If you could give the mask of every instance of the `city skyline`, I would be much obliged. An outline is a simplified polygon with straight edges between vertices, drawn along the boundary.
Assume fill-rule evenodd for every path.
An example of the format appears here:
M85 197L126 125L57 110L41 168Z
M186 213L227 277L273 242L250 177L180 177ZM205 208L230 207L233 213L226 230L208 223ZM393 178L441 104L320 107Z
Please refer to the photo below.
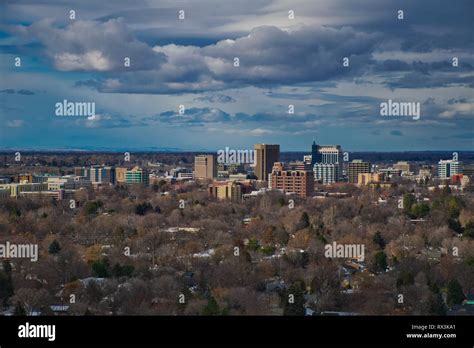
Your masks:
M216 343L301 344L403 344L408 343L469 344L474 305L474 0L197 0L0 0L0 312L1 342L15 346L52 342L59 344L171 343L176 344ZM268 326L274 329L268 335L254 329ZM318 336L303 334L318 326ZM222 335L208 335L210 326ZM177 326L187 334L175 335ZM104 334L110 324L113 334Z
M287 151L304 151L314 137L322 144L338 143L353 151L462 151L473 149L473 44L469 37L472 27L469 12L472 2L460 1L453 5L445 1L385 2L367 0L355 5L343 0L312 3L301 1L264 1L256 5L250 1L212 6L212 1L196 4L172 1L116 1L113 6L87 1L78 4L45 2L5 1L0 5L4 18L0 30L0 46L2 79L0 90L1 149L153 149L208 151L225 147L244 148L247 143L278 143ZM420 117L382 116L381 105L397 103L418 103ZM94 103L95 117L69 116L57 112L56 104L63 103ZM399 9L404 11L403 19L397 18ZM21 58L21 66L15 66L16 58ZM349 66L344 65L344 58L349 58ZM212 7L214 12L210 13L203 9Z

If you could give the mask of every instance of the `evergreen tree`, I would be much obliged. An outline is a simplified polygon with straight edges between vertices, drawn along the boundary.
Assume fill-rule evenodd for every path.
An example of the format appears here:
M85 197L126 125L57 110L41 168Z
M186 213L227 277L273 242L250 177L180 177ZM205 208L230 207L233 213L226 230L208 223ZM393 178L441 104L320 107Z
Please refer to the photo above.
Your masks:
M109 277L110 273L109 268L109 264L107 260L100 260L92 263L92 268L94 275L95 276L101 278L105 278Z
M283 314L289 316L302 316L305 314L305 310L304 303L305 303L304 296L304 286L301 282L296 282L290 286L287 290L283 292L282 300L283 306Z
M386 255L384 251L380 251L376 253L374 257L374 262L376 270L381 272L385 272L387 267L387 260Z
M416 200L413 194L409 193L403 195L403 209L405 213L409 214L412 208L413 204L415 204Z
M424 203L419 203L421 204L414 204L411 209L411 214L412 218L422 218L426 217L429 213L430 211L430 207L428 204Z
M4 270L0 272L0 302L1 300L3 306L6 306L9 299L13 294L14 292L13 282L11 276L11 274L7 274Z
M384 239L379 231L377 231L374 236L373 238L373 242L378 245L381 249L384 249L386 244Z
M459 282L455 279L452 279L448 284L447 302L449 306L452 306L458 304L462 304L465 298L462 288Z
M463 236L466 237L473 238L474 240L474 221L471 221L467 222L464 229Z
M429 305L429 313L435 315L446 315L446 307L442 298L442 296L438 286L434 284L430 286L430 290L432 291L432 295L430 297L428 301Z
M53 240L51 244L49 245L48 252L53 255L58 254L61 249L59 242L57 240Z
M202 314L208 316L210 316L221 315L222 313L217 302L214 297L211 296L208 301L208 303L204 308Z
M297 230L303 229L309 227L310 225L309 216L307 212L303 212L299 222L298 222L297 226Z

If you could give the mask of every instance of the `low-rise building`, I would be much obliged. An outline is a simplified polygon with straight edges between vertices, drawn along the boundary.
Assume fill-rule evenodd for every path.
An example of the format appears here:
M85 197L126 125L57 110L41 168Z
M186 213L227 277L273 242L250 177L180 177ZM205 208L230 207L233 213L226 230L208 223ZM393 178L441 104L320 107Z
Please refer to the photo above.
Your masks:
M33 175L31 174L17 174L16 176L15 174L14 181L17 183L33 183Z
M10 184L2 184L0 185L0 189L5 189L9 191L10 195L10 197L15 198L19 197L21 191L22 192L48 191L48 185L44 183L27 183L23 184L17 183L12 183Z
M228 199L234 201L240 201L242 198L242 192L241 185L234 181L215 181L214 183L209 185L208 189L211 196L219 199L224 200Z
M9 198L10 196L10 191L7 189L0 189L0 199L2 199Z
M135 166L135 167L129 170L127 170L126 175L126 183L129 184L141 184L148 185L149 183L149 174L147 170L142 169L137 166Z
M118 167L115 169L116 177L116 182L119 183L125 184L126 182L126 178L127 178L126 174L128 169L123 167Z
M49 191L40 191L30 192L26 191L20 192L19 197L23 198L27 198L35 200L55 200L72 199L74 196L75 190L69 190L59 189L61 190Z
M360 185L367 185L375 183L382 183L384 180L384 174L382 173L359 173L358 175L358 179L357 184Z
M393 165L393 168L396 170L400 170L402 175L408 175L412 172L410 163L406 161L399 161Z

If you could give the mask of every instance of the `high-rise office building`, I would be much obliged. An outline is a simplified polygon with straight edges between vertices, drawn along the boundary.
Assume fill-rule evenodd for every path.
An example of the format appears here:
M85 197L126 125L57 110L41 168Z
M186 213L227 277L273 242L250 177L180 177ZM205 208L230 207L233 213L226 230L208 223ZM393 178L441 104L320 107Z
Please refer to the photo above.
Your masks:
M332 164L332 163L340 165L342 170L343 155L341 145L318 145L319 149L318 148L319 156L319 157L316 163L328 163Z
M259 180L266 181L268 180L268 175L271 174L273 166L275 162L279 162L280 154L280 146L276 144L255 144L254 148L256 152L256 156L255 175Z
M313 165L318 162L321 162L321 158L319 150L319 144L318 146L314 140L313 141L312 145L311 158L311 165Z
M312 147L312 153L313 151L312 157L317 157L312 159L315 180L319 181L325 184L329 184L334 182L339 181L342 176L343 164L343 154L342 149L340 145L316 145L314 141Z
M276 162L273 166L271 176L270 174L269 188L282 190L288 193L295 193L301 197L306 197L311 196L314 190L314 173L310 170L292 170L284 166L284 164L280 162Z
M313 168L314 176L315 180L320 182L324 184L331 184L337 182L339 177L339 168L338 164L334 163L315 163Z
M459 173L459 162L454 160L440 160L438 164L438 175L440 179L445 179L449 178L454 175Z
M370 169L371 167L369 162L364 162L361 160L356 160L358 159L354 160L348 164L348 174L349 182L357 184L358 182L358 174L361 173L370 173Z
M215 155L200 155L195 157L194 177L197 179L212 179L217 177L217 163Z

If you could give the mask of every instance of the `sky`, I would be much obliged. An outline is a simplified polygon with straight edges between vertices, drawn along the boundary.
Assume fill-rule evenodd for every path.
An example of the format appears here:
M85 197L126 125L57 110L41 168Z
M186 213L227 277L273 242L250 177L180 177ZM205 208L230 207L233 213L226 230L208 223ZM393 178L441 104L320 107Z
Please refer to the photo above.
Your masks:
M339 144L347 151L474 150L474 0L290 0L236 0L232 1L132 0L97 1L93 0L3 0L0 5L0 149L65 149L164 149L190 151L213 151L226 148L249 149L256 143L278 143L283 151L309 151L313 140L320 144ZM381 104L389 100L398 103L420 103L420 117L381 116ZM65 101L76 103L95 103L95 115L57 116L56 104Z

